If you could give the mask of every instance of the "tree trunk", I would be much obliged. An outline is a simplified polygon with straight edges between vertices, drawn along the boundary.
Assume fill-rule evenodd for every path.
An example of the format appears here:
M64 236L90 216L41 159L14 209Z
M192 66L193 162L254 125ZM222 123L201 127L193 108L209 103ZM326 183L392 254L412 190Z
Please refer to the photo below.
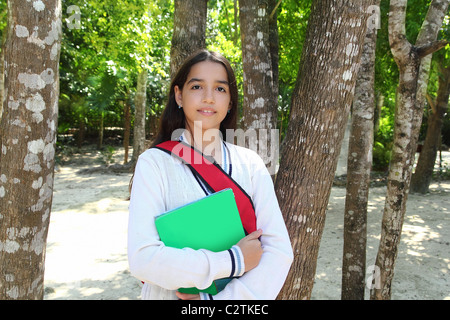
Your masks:
M247 146L253 148L257 146L257 151L273 176L275 173L276 167L278 160L278 135L272 135L276 133L277 111L277 86L274 82L270 40L273 36L270 35L270 28L269 17L271 12L268 0L239 0L240 14L240 24L243 62L244 97L243 102L243 122L242 126L250 138L254 133L257 138L257 143L251 143Z
M419 157L416 168L411 180L411 192L414 192L424 194L428 192L431 181L436 159L445 113L447 109L450 89L450 66L441 70L442 75L439 78L439 87L436 102L429 118L425 141L420 154Z
M53 192L53 176L57 121L59 89L59 57L61 38L61 5L59 0L47 0L45 4L23 0L9 0L7 39L5 46L5 94L4 111L1 123L0 184L0 299L43 299L45 252Z
M146 99L147 77L147 70L143 69L139 74L137 84L137 88L135 100L135 114L134 125L133 150L132 161L136 162L139 156L145 149L145 135Z
M417 98L421 85L419 81L421 59L441 47L442 43L431 42L417 46L411 45L406 38L405 32L406 0L391 0L390 6L389 29L389 39L392 53L400 71L396 105L393 150L389 170L386 199L382 222L381 238L378 253L376 259L376 268L379 286L372 289L371 294L371 299L391 299L391 285L394 274L394 269L403 223L416 148L423 110L423 106ZM437 34L448 6L448 0L433 0L424 22L423 26L434 25Z
M85 118L83 113L79 118L79 128L76 141L77 141L77 147L80 148L82 147L82 144L84 141L86 129L85 122Z
M240 29L239 31L238 20L238 5L237 0L233 0L234 10L234 36L233 40L234 44L238 44L237 43L239 37Z
M104 111L101 111L100 116L100 121L99 123L98 134L97 149L100 150L103 148L104 127Z
M4 51L3 47L6 37L6 30L2 33L2 37L0 40L0 120L1 122L3 107L4 87ZM4 9L7 10L7 8Z
M199 49L206 47L205 41L205 37L207 10L207 0L175 0L174 5L174 29L172 38L171 51L170 55L171 59L170 67L171 77L172 78L180 66L187 57Z
M0 47L1 52L0 50L0 120L1 122L3 107L4 87L4 49L3 51ZM1 47L3 42L1 42L0 45Z
M367 229L367 208L372 162L372 157L375 101L374 87L375 69L375 57L377 33L377 25L368 25L361 58L361 65L357 76L352 112L352 123L349 144L347 168L347 188L345 204L344 225L344 241L342 275L342 287L341 296L343 300L363 300L365 287L366 253ZM380 0L371 3L379 9Z
M130 135L131 120L130 113L130 104L126 101L121 101L122 106L123 104L124 118L124 136L123 140L124 154L124 165L127 164L128 160L129 149Z
M277 17L277 9L281 1L279 0L269 0L269 13L270 11L269 20L269 40L271 63L272 68L273 84L273 92L275 108L275 126L276 126L278 114L278 105L279 83L279 39Z
M371 1L358 1L346 2L338 0L330 1L318 0L313 2L296 85L293 93L290 119L277 178L275 183L279 202L288 228L294 253L294 261L284 286L279 296L280 299L309 299L313 287L319 246L324 226L326 209L333 181L342 140L350 109L366 28L366 10Z
M152 112L149 114L148 125L149 140L153 140L157 132L158 128L158 116Z

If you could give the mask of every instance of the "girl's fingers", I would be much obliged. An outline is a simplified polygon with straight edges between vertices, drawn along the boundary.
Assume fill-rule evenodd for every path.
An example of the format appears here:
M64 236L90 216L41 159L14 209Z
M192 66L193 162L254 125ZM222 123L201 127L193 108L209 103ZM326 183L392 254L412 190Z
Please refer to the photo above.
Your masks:
M259 229L253 232L248 235L248 239L257 239L262 235L262 231L263 230Z

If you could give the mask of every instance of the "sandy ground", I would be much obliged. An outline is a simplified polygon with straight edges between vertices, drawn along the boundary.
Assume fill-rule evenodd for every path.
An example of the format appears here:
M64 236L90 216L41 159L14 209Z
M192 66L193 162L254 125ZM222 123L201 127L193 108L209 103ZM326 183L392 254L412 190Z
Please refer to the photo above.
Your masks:
M79 174L78 170L98 165L92 163L99 154L92 152L76 156L71 163L60 166L55 173L54 197L47 246L45 280L45 300L68 299L90 299L97 300L140 299L140 282L129 274L126 252L126 241L128 210L127 196L130 174L103 174L99 173ZM432 299L441 300L450 298L450 180L431 185L431 192L425 196L409 195L400 248L396 265L391 299ZM333 187L328 207L326 224L321 243L316 273L316 280L311 299L340 299L345 188ZM373 266L378 246L385 192L385 187L377 187L370 190L368 214L368 239L367 266ZM123 153L119 150L115 155L116 162L123 158ZM446 153L448 167L450 164L450 154Z

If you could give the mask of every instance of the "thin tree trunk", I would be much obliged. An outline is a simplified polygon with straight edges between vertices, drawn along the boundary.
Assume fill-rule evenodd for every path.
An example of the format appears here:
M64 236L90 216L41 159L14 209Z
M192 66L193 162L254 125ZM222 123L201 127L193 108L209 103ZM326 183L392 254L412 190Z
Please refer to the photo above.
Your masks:
M148 70L144 69L138 75L137 87L135 101L134 133L133 136L133 150L132 161L136 162L139 156L145 149L145 123L146 111L145 113L146 105L147 71Z
M347 2L338 0L332 1L318 0L313 2L296 85L293 93L290 119L280 165L275 184L278 198L289 233L294 253L294 261L284 286L278 298L283 299L309 299L313 288L318 252L325 221L325 215L346 123L353 98L354 88L366 29L367 9L371 1L357 1Z
M129 148L131 123L130 110L130 104L126 101L121 101L122 106L123 104L124 116L124 136L123 140L124 154L124 165L127 164L128 160Z
M82 147L82 143L84 142L86 128L85 123L84 111L83 114L79 116L79 128L77 136L77 147L80 148Z
M243 104L243 127L246 132L253 130L258 138L257 151L273 176L278 160L278 136L272 137L276 131L277 113L277 86L274 82L270 39L274 37L270 35L270 28L269 17L271 12L268 0L239 0L240 16L240 22L243 64L244 95Z
M207 0L175 0L174 5L174 29L172 39L171 50L170 57L171 55L170 71L172 77L184 60L190 55L199 49L206 48L205 37L207 10Z
M4 44L6 37L6 29L2 34L2 38L0 38L0 120L1 122L3 108L4 88ZM3 19L3 15L6 15L7 12L1 12L0 15ZM7 9L4 10L7 11Z
M269 0L269 11L271 12L269 16L269 37L270 53L272 70L273 82L273 93L275 109L275 126L277 122L278 108L279 80L279 39L277 17L277 9L281 1L279 0Z
M399 82L397 93L393 147L388 178L386 199L382 222L381 238L376 261L376 274L379 287L374 287L371 292L371 299L391 299L391 287L403 223L416 148L423 110L423 106L417 98L420 93L421 82L420 67L422 58L442 47L443 43L434 41L416 46L411 45L406 38L405 31L405 23L407 0L391 0L390 6L389 29L389 39L392 53L400 71ZM438 32L448 6L448 0L433 0L424 22L423 26L437 26L434 32Z
M411 192L415 192L423 194L427 193L431 182L437 154L445 113L448 107L448 103L450 88L450 67L440 69L442 74L439 78L439 87L436 101L429 118L425 141L419 156L416 168L411 180Z
M235 0L233 1L234 9L234 31L235 31L233 40L234 44L238 44L237 43L239 36L239 32L238 27L239 29L238 22L239 18L238 17L238 5L237 0Z
M148 124L149 140L153 140L157 132L158 126L158 119L157 115L150 113L149 115ZM147 149L147 144L146 147Z
M0 49L1 50L0 53L0 120L1 122L3 107L4 87L4 50L2 50ZM3 40L2 42L0 38L0 46L2 46Z
M104 111L101 111L100 116L100 120L99 124L98 133L97 149L100 150L101 150L103 146L104 128Z
M45 252L53 192L53 176L57 121L59 89L59 57L61 38L61 5L59 0L50 0L37 3L24 0L9 0L7 39L5 46L5 90L4 113L1 121L0 182L0 299L42 299L44 292L44 276Z
M349 144L347 168L347 188L345 204L344 225L344 241L342 275L342 287L341 296L343 300L363 300L365 287L366 253L367 229L367 208L372 160L375 99L374 89L375 67L375 57L377 33L377 25L370 25L367 29L361 60L361 65L356 82L355 97L353 102L352 123ZM371 3L379 9L380 0Z

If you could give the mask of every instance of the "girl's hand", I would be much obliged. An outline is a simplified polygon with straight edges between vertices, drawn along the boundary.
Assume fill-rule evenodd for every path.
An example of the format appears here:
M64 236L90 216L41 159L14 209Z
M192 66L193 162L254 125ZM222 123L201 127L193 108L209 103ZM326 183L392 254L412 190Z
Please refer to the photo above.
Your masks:
M179 299L184 300L200 300L200 298L199 294L191 294L183 293L176 291L175 293Z
M262 230L260 229L253 232L242 239L237 243L241 250L244 257L245 271L246 272L254 268L258 265L262 255L263 249L262 251L261 243L258 238L262 235Z

